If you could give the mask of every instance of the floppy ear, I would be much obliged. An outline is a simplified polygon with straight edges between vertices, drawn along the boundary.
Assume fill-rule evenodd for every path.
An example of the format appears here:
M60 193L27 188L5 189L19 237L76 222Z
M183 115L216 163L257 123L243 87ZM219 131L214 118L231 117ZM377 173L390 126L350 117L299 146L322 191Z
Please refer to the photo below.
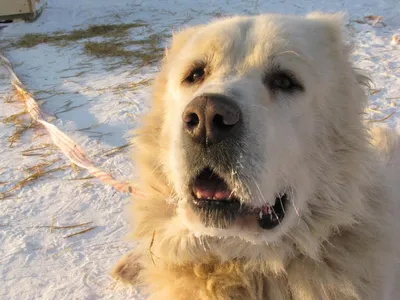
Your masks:
M313 12L308 14L306 18L313 21L319 25L320 30L320 34L324 35L325 40L326 40L330 43L331 47L338 46L337 50L342 51L344 55L348 55L352 48L347 41L348 40L344 33L346 32L344 24L344 20L345 14L343 13L330 14L318 12Z
M344 28L345 21L344 20L346 16L347 15L343 12L337 13L332 14L319 12L315 11L317 12L312 12L307 15L306 18L310 20L314 20L320 22L321 25L325 25L326 28L339 33L343 32Z
M343 21L346 16L346 13L344 12L332 13L334 14L329 13L325 13L317 11L316 11L309 13L306 17L309 19L313 19L326 21L338 24L341 24L345 21Z
M332 14L317 12L313 12L307 15L307 19L312 20L318 23L323 34L333 48L336 47L337 51L342 53L346 60L351 61L350 56L353 50L353 44L350 40L348 36L348 32L345 26L346 13L338 13ZM363 87L369 88L372 84L371 80L367 74L361 70L353 66L352 68L354 76L359 84Z

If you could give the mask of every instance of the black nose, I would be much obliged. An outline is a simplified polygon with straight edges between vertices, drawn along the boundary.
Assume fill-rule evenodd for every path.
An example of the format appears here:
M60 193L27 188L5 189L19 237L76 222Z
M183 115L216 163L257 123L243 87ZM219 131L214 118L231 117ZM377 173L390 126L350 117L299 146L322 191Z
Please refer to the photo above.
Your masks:
M186 133L190 135L193 140L199 143L203 143L207 145L218 143L229 137L233 137L237 133L241 123L241 112L237 104L232 100L225 96L217 94L205 94L194 99L186 106L182 116L183 124Z

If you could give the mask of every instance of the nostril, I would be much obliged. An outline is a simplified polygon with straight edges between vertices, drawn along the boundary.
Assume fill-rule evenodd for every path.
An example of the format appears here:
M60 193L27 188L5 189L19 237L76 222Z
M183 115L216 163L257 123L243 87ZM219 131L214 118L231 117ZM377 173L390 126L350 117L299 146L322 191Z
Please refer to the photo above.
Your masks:
M195 113L189 113L191 114L187 114L184 118L184 121L188 129L193 129L198 126L199 122L199 118L197 114Z
M235 113L224 114L226 115L217 114L214 116L213 121L212 120L214 126L221 129L229 129L235 125L239 122L239 112L233 112Z
M214 126L220 129L229 129L229 128L234 125L226 124L226 123L223 116L218 114L214 116L213 121L212 121Z
M186 106L181 116L181 124L185 134L185 138L190 139L196 143L202 144L207 147L220 142L227 138L231 137L231 138L240 133L240 128L242 121L241 111L239 106L231 99L225 96L216 94L205 94L194 99Z

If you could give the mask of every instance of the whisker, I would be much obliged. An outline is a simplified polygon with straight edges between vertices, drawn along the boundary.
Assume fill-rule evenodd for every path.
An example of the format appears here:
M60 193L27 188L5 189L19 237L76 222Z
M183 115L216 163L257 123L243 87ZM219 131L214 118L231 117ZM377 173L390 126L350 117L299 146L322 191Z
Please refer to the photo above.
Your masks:
M265 198L256 180L252 174L251 175L251 171L249 174L253 180L255 185L256 185L257 188L261 197L264 201L266 203L268 203ZM239 163L244 169L244 165L243 167L242 163L239 162Z
M295 202L295 197L292 189L290 189L291 196L289 201L291 202L297 216L300 217L300 214L294 202Z
M269 111L265 106L258 104L252 104L248 106L251 107L261 108L267 112L269 112Z
M264 202L268 204L268 203L265 198L257 182L252 174L250 174L250 175L253 179L256 186L259 192L261 197L263 198ZM269 207L272 211L278 221L278 224L281 225L281 223L278 216L275 211L272 205L268 205Z
M155 166L151 172L152 175L155 171L157 171L161 166L162 168L162 165L164 164L160 163L156 166Z
M292 54L301 59L308 64L309 64L313 61L312 57L306 56L308 55L301 54L293 50L285 50L283 51L279 50L280 52L275 53L274 56L279 56L287 54ZM279 48L282 49L283 49L287 47L289 43L288 41L286 44Z
M281 195L278 196L279 198L280 203L283 213L286 214L282 200L282 199Z

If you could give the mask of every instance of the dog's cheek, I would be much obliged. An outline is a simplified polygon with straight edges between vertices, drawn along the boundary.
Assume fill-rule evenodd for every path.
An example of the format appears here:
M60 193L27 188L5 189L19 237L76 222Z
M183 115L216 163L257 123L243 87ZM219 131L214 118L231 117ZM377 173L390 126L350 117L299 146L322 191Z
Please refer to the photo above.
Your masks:
M292 110L287 110L287 118L281 119L286 121L280 123L275 136L278 146L275 150L277 154L277 160L276 171L282 181L278 183L279 186L286 185L285 188L291 188L293 192L292 204L296 211L301 211L310 195L314 189L314 182L313 161L308 157L315 147L315 139L313 138L314 130L314 123L312 114L308 111L304 112L300 111L303 107L297 107Z
M175 109L175 105L171 105L169 108L167 105L167 110L165 114L163 125L163 140L167 142L162 146L164 154L161 162L165 173L169 183L174 189L175 193L179 198L183 193L182 189L184 180L183 177L184 164L182 151L181 138L182 133L181 130L181 119L176 115L180 116Z
M276 129L276 138L279 138L281 151L279 153L285 156L284 160L292 165L288 167L292 169L294 165L303 161L306 157L307 153L310 153L314 146L314 115L312 112L312 108L306 100L305 97L300 97L291 99L285 107L280 107L276 113L276 116L279 116L275 121L278 125Z
M301 151L301 144L299 143L299 139L296 133L296 130L291 123L291 114L289 111L282 109L276 109L269 117L266 123L266 140L265 138L266 155L268 162L271 163L271 167L274 166L273 171L278 174L292 165Z
M163 168L170 185L174 188L175 193L180 199L183 194L182 188L184 180L183 175L184 165L181 140L182 131L181 116L187 101L184 99L191 98L185 91L181 89L178 83L174 78L176 78L175 74L170 72L169 78L164 100L164 106L165 108L162 133L164 138L163 140L167 142L162 146L165 154L162 160Z
M184 170L184 164L182 151L181 140L181 130L172 129L171 132L171 137L170 142L168 146L168 156L166 162L167 171L166 173L170 183L171 183L174 188L176 194L179 196L183 194L182 188L183 184L183 174L182 170ZM175 127L169 127L172 128L177 128Z
M300 120L297 122L293 122L297 117L291 109L291 107L272 107L270 106L261 126L262 130L256 135L257 143L262 145L263 161L259 177L263 184L263 191L264 195L276 192L278 189L287 188L287 185L294 185L300 175L304 173L299 168L304 160L309 146L310 139L309 137L312 132L308 124L308 120Z

